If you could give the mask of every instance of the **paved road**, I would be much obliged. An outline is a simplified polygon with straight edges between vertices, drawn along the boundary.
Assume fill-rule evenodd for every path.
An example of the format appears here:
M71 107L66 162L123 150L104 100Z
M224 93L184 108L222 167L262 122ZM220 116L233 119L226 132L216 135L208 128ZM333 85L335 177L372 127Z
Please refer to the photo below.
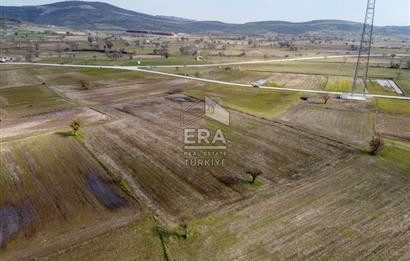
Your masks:
M254 88L251 84L245 84L214 80L181 75L150 70L134 66L108 66L86 65L58 64L42 63L26 63L7 63L10 64L22 65L41 66L66 67L77 68L86 68L109 69L128 70L142 72L170 77L186 79L204 82L224 85ZM340 95L344 93L340 92L336 92L320 90L313 90L298 88L267 87L262 86L258 89L264 89L278 91L285 91L307 93L327 94L334 95ZM406 100L410 101L410 97L396 96L382 95L372 94L368 94L367 97L374 97L391 99Z

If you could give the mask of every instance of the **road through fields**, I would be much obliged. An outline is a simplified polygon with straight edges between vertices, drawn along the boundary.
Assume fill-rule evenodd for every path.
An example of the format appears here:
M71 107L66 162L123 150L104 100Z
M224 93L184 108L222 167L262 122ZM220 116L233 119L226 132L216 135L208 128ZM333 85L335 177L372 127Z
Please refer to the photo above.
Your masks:
M201 78L182 75L162 72L148 69L143 69L146 67L130 66L121 66L87 65L62 64L42 63L30 63L23 62L19 63L9 63L7 64L17 65L45 66L61 67L82 68L112 69L135 71L171 77L178 78L187 79L191 80L224 85L237 86L241 87L256 88L251 84L243 84L223 81ZM307 93L327 94L332 95L340 95L344 93L338 92L319 90L304 89L294 88L270 87L260 86L255 89L265 89L275 91L285 91ZM385 98L390 99L409 100L410 102L410 97L396 96L383 95L371 94L367 94L367 97ZM282 61L298 61L303 60L322 59L326 57L314 57L302 58L288 59L267 61L265 62ZM259 63L262 61L249 61L251 62L235 63L230 64L240 64ZM328 56L328 58L353 57L351 56ZM212 65L201 65L204 66L210 66ZM212 66L217 66L213 63ZM8 65L6 64L0 64L0 65ZM175 65L170 67L176 67ZM189 65L192 66L197 66L195 65Z

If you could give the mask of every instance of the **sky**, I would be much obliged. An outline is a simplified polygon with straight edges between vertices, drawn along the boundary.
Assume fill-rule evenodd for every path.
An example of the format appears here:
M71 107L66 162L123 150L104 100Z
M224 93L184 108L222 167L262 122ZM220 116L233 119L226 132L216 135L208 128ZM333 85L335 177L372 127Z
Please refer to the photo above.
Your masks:
M100 0L98 1L109 3L127 9L148 14L173 16L198 20L211 20L235 23L240 23L257 21L280 20L298 22L320 19L337 19L363 22L366 4L367 0ZM410 0L376 0L376 10L375 25L410 25ZM56 2L59 0L0 0L0 5L12 5L16 6L27 5L36 5Z

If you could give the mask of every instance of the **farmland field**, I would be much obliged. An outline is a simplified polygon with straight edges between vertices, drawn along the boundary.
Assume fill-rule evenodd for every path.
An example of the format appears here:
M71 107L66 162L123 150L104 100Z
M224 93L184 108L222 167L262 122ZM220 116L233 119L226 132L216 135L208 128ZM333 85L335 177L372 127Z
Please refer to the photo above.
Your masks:
M51 254L39 259L43 261L47 260L66 261L87 259L89 256L93 256L97 260L128 260L130 256L134 257L138 260L143 260L164 261L164 255L162 251L162 244L160 239L155 232L157 225L152 219L147 218L137 222L123 226L107 233L83 244L80 244L61 252Z
M332 174L316 177L308 183L281 193L269 199L254 203L250 202L236 210L223 211L208 218L195 222L191 227L192 239L185 241L172 240L170 250L175 258L179 260L205 259L222 260L230 259L253 260L309 260L341 258L346 260L390 259L405 260L409 258L409 223L406 215L410 210L407 201L409 194L408 188L410 180L404 176L397 175L397 173L406 173L406 170L390 164L384 164L368 157L361 157L345 167L334 171Z
M377 107L380 112L393 113L397 114L410 115L410 107L408 103L408 101L395 101L384 99L376 99L376 101Z
M340 142L352 144L363 147L366 147L371 138L374 133L375 115L365 107L369 106L352 102L336 100L332 100L326 105L319 100L298 105L293 107L284 113L278 116L280 120L292 125L293 125L339 140Z
M410 96L410 80L397 80L397 81L400 86L404 91L404 93L408 96Z
M22 259L55 251L63 247L94 236L119 226L125 222L135 221L142 213L139 206L127 197L125 193L117 188L113 180L103 168L81 146L74 138L55 134L54 135L17 141L2 143L0 169L2 174L0 178L0 208L1 228L0 245L6 246L7 252L0 252L0 259L7 259L11 257L15 259Z
M410 117L397 114L383 113L378 113L377 116L377 131L382 134L387 136L405 139L410 140Z
M293 104L297 103L299 96L293 93L288 93L274 92L266 90L257 90L248 88L213 85L208 85L206 86L192 89L188 89L185 93L190 96L200 99L202 99L206 96L219 99L223 106L226 106L233 109L247 112L262 117L271 118L279 113L284 111Z
M362 26L358 23L334 20L323 20L304 23L268 22L229 25L211 21L204 22L168 16L151 16L121 9L102 3L72 1L33 7L0 7L4 15L11 9L13 16L0 17L0 261L143 260L173 261L188 260L212 261L241 260L378 260L401 261L410 260L410 99L410 48L407 28L399 26L376 27L369 63L368 91L368 100L346 100L341 93L351 93ZM403 95L380 85L391 80L402 86ZM45 26L25 19L44 21Z
M384 223L392 223L392 215L402 216L407 209L398 207L390 199L403 200L408 179L408 130L405 124L408 114L405 103L379 99L364 102L342 101L333 97L324 105L322 95L296 93L200 83L184 79L171 79L143 73L112 70L74 68L70 71L37 67L29 70L31 74L45 84L25 85L4 88L1 94L3 115L1 152L2 190L0 206L6 223L17 215L17 224L3 228L3 248L0 257L6 260L14 260L31 256L46 260L64 260L81 259L92 255L104 260L115 258L121 260L134 256L142 259L163 260L165 254L179 260L210 258L224 261L223 257L253 259L301 259L330 258L334 253L328 249L340 248L336 255L348 258L368 249L365 256L390 254L387 243L396 240L396 256L407 257L406 233L395 239L395 231L377 231L367 235L363 231ZM187 165L181 126L181 110L193 103L204 108L205 96L218 102L230 112L230 127L204 117L190 124L189 128L223 129L228 142L225 166L205 167ZM234 70L222 77L222 71L203 70L202 74L236 82L264 78L285 87L325 89L344 77L277 73L270 75L239 70ZM381 155L376 157L362 156L375 132L389 138ZM77 138L71 137L68 126L73 119L81 119L82 127ZM190 224L190 236L188 240L177 239L179 225L185 222ZM263 173L255 185L250 185L248 171L257 168ZM362 197L362 211L358 212L352 204ZM170 229L167 239L162 238L159 229ZM198 113L196 108L185 116L192 119ZM357 193L364 183L367 187L364 195ZM90 84L84 89L79 82L84 79ZM374 238L378 244L367 245L369 238ZM385 206L392 214L380 211L380 206ZM396 226L407 225L404 218ZM385 196L378 198L377 191L383 192ZM8 190L18 190L17 196ZM302 94L309 100L301 101ZM371 177L366 170L376 174ZM242 241L245 236L251 241ZM351 213L348 219L344 213Z
M39 83L39 79L38 79L31 74L30 71L25 70L24 68L19 68L17 65L16 67L0 68L0 76L1 74L0 81L1 85L0 86L1 89L6 88L14 87L18 87L26 85L32 85L38 83Z
M111 105L109 111L118 117L122 115L125 119L95 128L86 128L85 133L87 146L113 171L128 180L135 193L143 198L144 203L157 209L159 213L180 217L197 217L209 212L224 203L239 199L250 192L246 182L246 169L253 167L244 162L252 161L257 162L260 169L267 173L263 178L267 187L279 183L286 183L304 176L330 164L334 164L348 155L350 149L328 140L314 137L281 125L236 112L231 111L232 125L224 128L231 145L226 157L227 167L209 168L186 167L183 156L179 111L181 105L171 99L163 98L154 98L131 103ZM213 129L223 127L201 119L196 125ZM280 137L293 141L285 143L274 137ZM310 150L299 148L297 144L305 144ZM286 151L293 151L293 157L287 156ZM130 152L127 157L120 156L126 151ZM315 164L306 164L314 160ZM293 161L294 156L299 161ZM259 151L263 147L263 154Z

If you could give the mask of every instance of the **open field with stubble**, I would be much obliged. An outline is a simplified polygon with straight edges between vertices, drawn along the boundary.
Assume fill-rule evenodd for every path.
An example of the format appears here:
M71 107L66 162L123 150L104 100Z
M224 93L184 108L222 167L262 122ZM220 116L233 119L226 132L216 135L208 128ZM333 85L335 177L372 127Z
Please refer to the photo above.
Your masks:
M0 221L2 225L0 232L0 245L6 248L0 254L1 260L25 260L35 256L40 256L51 253L65 247L84 241L129 222L137 220L142 214L141 208L122 191L116 186L114 181L97 161L73 138L64 134L53 134L39 137L29 138L22 140L1 143L0 180Z
M170 248L176 260L202 260L206 259L219 260L316 260L320 259L329 260L339 259L344 260L406 260L410 257L409 246L409 214L410 208L408 204L410 179L401 175L407 170L364 156L350 162L346 167L337 168L328 174L306 179L303 184L258 202L247 202L237 209L230 209L193 223L191 227L192 237L186 241L175 240L170 241Z
M278 119L289 124L303 128L328 137L334 138L342 142L366 148L368 144L375 132L375 114L371 108L372 104L360 103L338 100L332 100L325 105L322 101L318 99L295 106L279 116Z
M0 68L1 80L0 79L1 85L0 89L1 88L19 87L27 85L32 85L37 84L39 83L39 79L35 77L34 76L31 72L31 71L26 68L17 66L9 66L6 68Z
M277 187L336 163L348 155L350 149L326 139L318 138L279 124L231 111L232 125L227 128L204 119L192 124L191 128L206 127L212 129L223 128L229 141L229 147L226 158L227 167L203 168L185 166L183 144L180 125L180 103L169 98L153 98L130 103L113 105L112 114L124 119L96 128L91 128L84 130L87 145L110 169L129 181L131 187L135 187L135 193L144 198L147 204L155 206L160 213L165 212L177 217L197 217L208 213L222 204L237 200L253 192L246 183L246 170L256 166L266 173L263 178L266 187ZM126 158L121 155L128 151Z
M20 83L1 85L0 100L2 116L0 150L0 246L0 260L28 260L32 257L42 260L210 260L274 260L361 259L406 260L410 257L409 248L410 208L408 204L409 168L408 102L374 99L363 102L343 101L332 97L325 105L321 95L219 85L120 70L38 67L21 66L17 68L5 66L0 71L17 70L23 77ZM200 77L246 83L267 78L272 86L313 89L347 89L349 85L348 65L339 67L327 61L247 66L236 68L179 68L177 73L193 75L198 71ZM202 112L205 96L217 101L230 112L230 125L226 126L207 118L201 118L185 126L191 128L221 129L227 139L226 166L202 167L187 165L181 125L181 110L192 104L197 106L183 116L193 120ZM368 143L377 132L385 139L386 145L380 156L369 156ZM70 135L69 123L78 118L82 123L79 136ZM263 173L252 186L247 171L256 168ZM183 223L189 225L188 239L181 237ZM391 73L376 69L385 76ZM83 80L87 82L86 88L79 83ZM176 73L174 68L166 70Z

